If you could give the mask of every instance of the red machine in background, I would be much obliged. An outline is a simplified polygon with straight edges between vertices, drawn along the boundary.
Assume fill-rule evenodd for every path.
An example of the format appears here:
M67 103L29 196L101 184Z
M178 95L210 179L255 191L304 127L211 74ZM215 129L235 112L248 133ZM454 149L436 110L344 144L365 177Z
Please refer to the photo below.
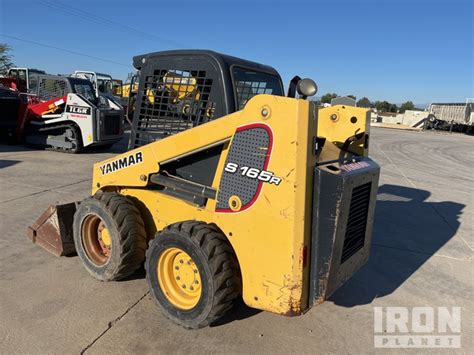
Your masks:
M42 101L37 97L21 91L21 85L18 84L18 78L12 77L4 77L0 79L0 137L7 137L9 142L19 142L23 140L25 129L31 120L40 120L43 114L56 111L60 106L66 102L66 96L59 99L54 99L46 101Z
M123 137L123 111L121 107L105 97L97 97L89 80L44 74L30 74L29 79L30 86L25 92L24 85L19 85L19 77L12 77L0 78L0 136L6 137L9 142L18 141L34 147L76 153L81 151L88 146L111 146Z
M25 116L28 105L28 100L27 95L20 93L17 79L8 77L6 78L0 78L0 138L6 139L10 143L15 142L19 137L19 127L21 126Z

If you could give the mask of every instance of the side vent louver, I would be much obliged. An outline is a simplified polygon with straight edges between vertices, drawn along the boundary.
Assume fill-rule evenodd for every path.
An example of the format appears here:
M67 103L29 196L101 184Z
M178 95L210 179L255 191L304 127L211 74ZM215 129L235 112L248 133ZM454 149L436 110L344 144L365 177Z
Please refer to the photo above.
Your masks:
M367 218L369 206L371 189L371 183L366 183L353 189L345 235L341 261L341 265L364 246L367 222Z

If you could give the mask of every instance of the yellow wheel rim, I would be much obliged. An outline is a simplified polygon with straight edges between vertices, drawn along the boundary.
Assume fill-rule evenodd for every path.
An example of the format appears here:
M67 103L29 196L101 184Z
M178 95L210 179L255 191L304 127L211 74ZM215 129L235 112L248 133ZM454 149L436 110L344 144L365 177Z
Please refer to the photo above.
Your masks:
M201 295L201 280L199 271L194 261L187 253L180 249L174 247L166 250L162 253L158 261L157 270L157 274L161 290L170 303L177 308L184 310L189 310L195 307L199 302Z
M101 230L101 226L99 226L99 230L100 238L105 246L108 247L112 246L111 245L111 238L108 230L104 225L102 229Z

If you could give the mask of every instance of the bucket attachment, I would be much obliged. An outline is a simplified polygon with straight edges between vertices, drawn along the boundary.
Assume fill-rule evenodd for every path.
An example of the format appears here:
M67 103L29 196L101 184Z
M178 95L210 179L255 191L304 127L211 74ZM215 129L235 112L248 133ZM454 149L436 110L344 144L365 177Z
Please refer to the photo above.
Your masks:
M76 203L62 204L64 205L49 206L45 212L39 217L33 225L27 228L27 236L31 239L33 243L37 244L56 256L63 256L73 254L75 251L73 236L73 220L76 209Z

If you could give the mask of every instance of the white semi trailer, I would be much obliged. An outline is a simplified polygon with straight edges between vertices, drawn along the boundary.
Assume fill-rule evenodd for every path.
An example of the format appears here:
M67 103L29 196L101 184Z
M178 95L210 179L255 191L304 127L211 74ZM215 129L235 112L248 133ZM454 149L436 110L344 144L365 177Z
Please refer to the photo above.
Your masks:
M426 122L425 128L447 130L461 132L472 133L474 124L474 99L467 99L465 103L432 103L428 108L429 115Z

